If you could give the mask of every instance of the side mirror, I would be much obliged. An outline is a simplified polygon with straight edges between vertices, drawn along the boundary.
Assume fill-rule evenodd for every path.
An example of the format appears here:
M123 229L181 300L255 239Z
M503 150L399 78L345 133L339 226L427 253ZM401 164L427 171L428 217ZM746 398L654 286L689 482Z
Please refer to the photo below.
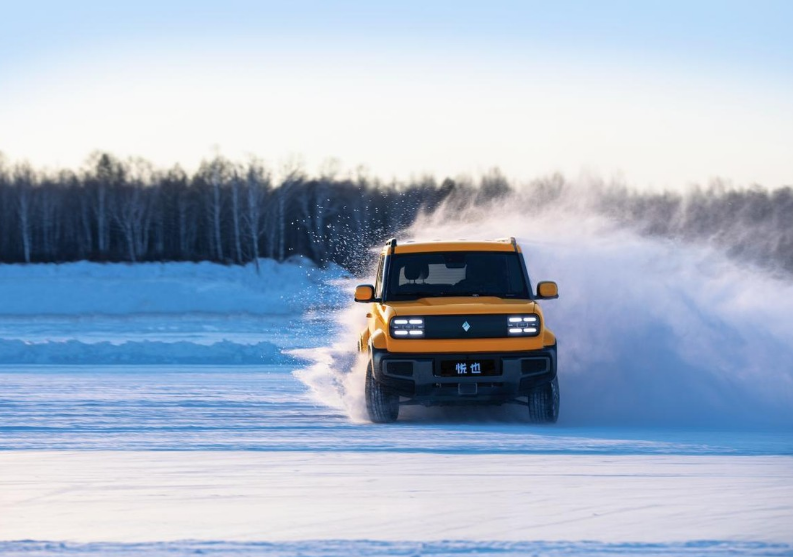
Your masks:
M556 283L551 281L544 281L537 284L537 294L536 298L541 299L558 299L558 287Z
M375 297L374 292L374 287L371 285L365 284L363 285L358 285L355 290L355 301L363 303L370 302L374 301Z

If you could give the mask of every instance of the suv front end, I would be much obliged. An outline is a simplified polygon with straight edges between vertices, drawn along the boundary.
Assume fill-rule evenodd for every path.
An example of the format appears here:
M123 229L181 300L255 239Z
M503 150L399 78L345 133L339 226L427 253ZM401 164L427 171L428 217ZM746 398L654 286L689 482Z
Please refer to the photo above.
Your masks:
M371 304L367 326L361 336L359 348L369 354L369 368L367 372L367 406L372 421L393 421L398 415L398 406L407 404L454 405L517 403L529 406L529 419L540 422L554 422L558 415L559 397L556 373L556 338L546 326L538 299L557 298L556 284L549 282L539 283L537 295L532 293L521 250L513 239L490 242L438 242L398 245L391 239L381 254L376 284L358 286L355 300Z

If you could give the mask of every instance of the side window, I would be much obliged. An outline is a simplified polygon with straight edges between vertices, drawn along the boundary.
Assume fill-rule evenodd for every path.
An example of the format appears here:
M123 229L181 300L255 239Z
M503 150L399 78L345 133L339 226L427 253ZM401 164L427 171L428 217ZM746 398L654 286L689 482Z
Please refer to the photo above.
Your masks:
M375 297L382 300L383 279L384 261L385 257L381 255L378 266L376 274L375 291Z

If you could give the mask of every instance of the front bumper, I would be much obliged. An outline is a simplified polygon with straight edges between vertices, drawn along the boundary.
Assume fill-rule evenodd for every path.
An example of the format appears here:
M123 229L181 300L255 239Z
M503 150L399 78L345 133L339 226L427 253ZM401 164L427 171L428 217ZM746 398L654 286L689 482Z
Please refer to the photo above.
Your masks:
M385 350L373 349L372 356L375 379L388 390L408 399L405 403L433 405L484 404L499 404L512 401L528 394L534 387L553 381L557 373L556 349L555 345L536 350L516 352L463 353L457 354L392 353ZM462 361L474 359L495 360L497 374L484 376L440 376L443 361Z

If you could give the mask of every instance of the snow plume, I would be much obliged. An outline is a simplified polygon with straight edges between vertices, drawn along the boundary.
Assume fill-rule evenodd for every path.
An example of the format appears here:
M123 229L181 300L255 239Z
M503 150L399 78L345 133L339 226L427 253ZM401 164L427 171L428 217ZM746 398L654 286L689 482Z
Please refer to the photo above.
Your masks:
M472 206L451 200L432 213L422 215L399 239L489 239L515 235L523 248L533 285L539 280L556 280L560 286L560 299L542 303L548 325L558 336L562 404L561 425L618 424L624 426L793 427L793 283L759 270L743 267L711 247L638 234L591 210L591 198L572 189L537 210L536 189L496 199L485 206ZM365 362L356 359L353 350L366 308L357 304L338 315L339 326L345 328L338 344L314 354L315 364L300 375L322 399L361 420Z
M482 239L515 235L522 246L532 281L555 279L560 285L560 299L543 303L547 322L557 335L559 346L559 371L563 403L561 423L593 423L701 425L793 425L793 284L752 269L742 268L710 248L637 235L587 211L587 194L572 191L538 213L530 193L506 197L488 207L472 208L448 205L419 219L408 233L415 239L452 238Z
M309 362L308 366L296 371L295 375L311 389L312 396L324 405L346 413L354 422L367 420L365 406L364 391L367 361L364 355L358 353L356 349L359 334L366 323L364 305L354 303L350 306L337 312L335 320L338 331L332 345L318 348L296 350L289 353ZM350 290L350 300L353 296L354 281L340 287Z

